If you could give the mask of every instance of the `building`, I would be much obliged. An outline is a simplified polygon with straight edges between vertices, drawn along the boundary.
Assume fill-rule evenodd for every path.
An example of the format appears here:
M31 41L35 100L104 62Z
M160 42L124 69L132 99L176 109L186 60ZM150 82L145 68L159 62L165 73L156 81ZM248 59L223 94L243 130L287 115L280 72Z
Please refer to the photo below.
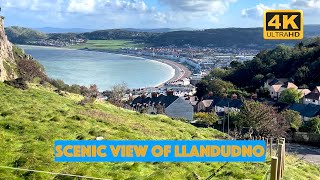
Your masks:
M320 86L317 86L313 91L304 96L303 100L303 104L311 104L320 105Z
M189 120L193 120L194 109L190 101L185 100L185 98L181 97L175 96L172 94L168 94L167 96L163 95L162 94L158 96L157 93L153 93L151 97L140 96L136 98L132 101L131 106L134 110L141 112L145 112L149 114L165 114L170 117L173 118L183 118Z
M307 121L311 119L320 115L320 105L310 104L304 104L294 103L296 104L292 104L287 108L290 110L292 110L297 111L300 115L302 120Z
M298 87L292 82L291 82L287 79L278 79L274 78L272 79L268 79L264 84L264 88L268 89L270 97L275 100L278 100L280 96L282 91L289 89L293 89L298 90ZM303 89L299 90L305 92L307 92Z
M206 99L208 100L203 100L198 103L197 106L197 112L210 112L212 111L212 107L211 105L213 101L213 99Z

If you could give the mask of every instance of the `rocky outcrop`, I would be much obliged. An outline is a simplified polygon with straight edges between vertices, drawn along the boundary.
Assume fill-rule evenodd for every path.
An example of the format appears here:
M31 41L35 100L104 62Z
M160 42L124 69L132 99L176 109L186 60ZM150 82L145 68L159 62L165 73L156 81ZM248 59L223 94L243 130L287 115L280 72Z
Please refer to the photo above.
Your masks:
M18 77L18 74L16 70L17 68L16 62L13 53L13 47L11 43L9 42L5 33L4 26L4 18L2 15L0 18L0 81L10 80L14 79Z

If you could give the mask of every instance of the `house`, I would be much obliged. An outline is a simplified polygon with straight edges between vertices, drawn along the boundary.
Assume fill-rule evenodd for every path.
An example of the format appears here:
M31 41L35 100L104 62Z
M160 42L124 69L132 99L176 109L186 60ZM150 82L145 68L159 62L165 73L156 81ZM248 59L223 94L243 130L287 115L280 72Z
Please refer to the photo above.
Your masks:
M264 84L264 88L268 89L270 94L270 97L275 100L278 100L280 96L282 91L292 88L293 89L298 90L298 88L295 84L291 82L287 79L278 79L274 78L272 79L268 79Z
M215 112L220 113L227 113L229 111L233 111L240 112L241 107L243 106L243 102L242 101L238 99L226 98L215 98L211 106L214 107Z
M186 96L185 99L186 100L193 106L194 112L198 112L198 98L195 96Z
M157 93L152 93L152 97L148 97L140 96L134 99L131 104L130 104L133 109L140 112L145 112L149 114L161 114L163 113L170 117L175 118L183 118L189 120L193 120L193 116L194 112L193 107L190 102L184 99L186 98L175 96L174 95L169 93L167 96L163 95L162 94L158 96Z
M293 110L299 112L300 115L302 120L306 121L310 120L310 119L320 115L320 105L310 104L302 104L296 103L291 105L287 108L290 110Z
M312 92L308 89L298 89L298 91L302 94L302 98L303 97L309 94L310 93Z
M303 104L311 104L320 105L320 86L317 87L311 92L304 96L303 100Z
M213 99L207 99L205 100L200 101L197 105L197 112L211 112L212 110L211 103L212 105Z

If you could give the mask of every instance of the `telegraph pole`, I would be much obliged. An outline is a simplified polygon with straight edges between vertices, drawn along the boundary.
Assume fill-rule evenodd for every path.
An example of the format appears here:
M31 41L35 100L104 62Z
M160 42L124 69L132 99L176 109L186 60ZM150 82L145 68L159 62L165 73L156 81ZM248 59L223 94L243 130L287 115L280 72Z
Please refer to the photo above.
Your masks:
M229 116L230 110L229 99L228 102L228 112L227 110L228 114L228 118L227 116L228 120L228 137L230 134L230 123Z

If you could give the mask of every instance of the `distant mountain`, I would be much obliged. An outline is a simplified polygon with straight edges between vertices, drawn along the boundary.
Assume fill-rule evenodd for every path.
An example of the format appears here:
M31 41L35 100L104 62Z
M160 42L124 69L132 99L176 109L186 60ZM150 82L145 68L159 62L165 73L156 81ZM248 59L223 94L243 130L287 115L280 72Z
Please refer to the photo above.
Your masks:
M263 40L263 30L260 26L260 28L230 28L210 29L190 31L177 31L162 33L149 39L147 43L152 44L156 46L166 46L173 45L178 46L189 45L193 46L218 47L227 47L250 48L261 49L270 48L274 48L278 44L294 45L300 40L291 40L287 41L279 40ZM306 38L317 36L320 36L320 25L305 25L304 32Z
M40 31L44 33L79 33L90 32L94 31L94 29L90 29L78 28L62 28L48 27L44 27L42 28L33 28L36 30Z
M144 29L128 28L124 28L124 30L135 32L146 32L161 33L169 32L178 31L192 31L197 29L189 28L164 28L148 29Z
M159 33L149 32L129 31L124 29L110 29L106 30L101 30L90 32L82 33L82 36L85 37L90 40L108 40L123 39L128 40L143 41L143 42L155 36L158 36Z
M279 40L263 40L263 28L231 28L209 29L201 30L187 29L183 30L166 28L154 29L136 29L132 28L99 30L90 32L78 33L51 33L45 34L31 29L18 27L10 27L6 29L9 40L14 43L27 44L31 41L42 39L51 39L58 41L68 42L72 39L97 40L114 40L118 39L129 40L146 43L152 46L168 46L172 45L177 46L182 46L187 45L205 47L228 47L243 48L260 49L273 48L278 44L283 44L292 46L300 41L295 41L291 40L287 41ZM304 31L305 33L305 38L320 36L320 25L305 25Z

